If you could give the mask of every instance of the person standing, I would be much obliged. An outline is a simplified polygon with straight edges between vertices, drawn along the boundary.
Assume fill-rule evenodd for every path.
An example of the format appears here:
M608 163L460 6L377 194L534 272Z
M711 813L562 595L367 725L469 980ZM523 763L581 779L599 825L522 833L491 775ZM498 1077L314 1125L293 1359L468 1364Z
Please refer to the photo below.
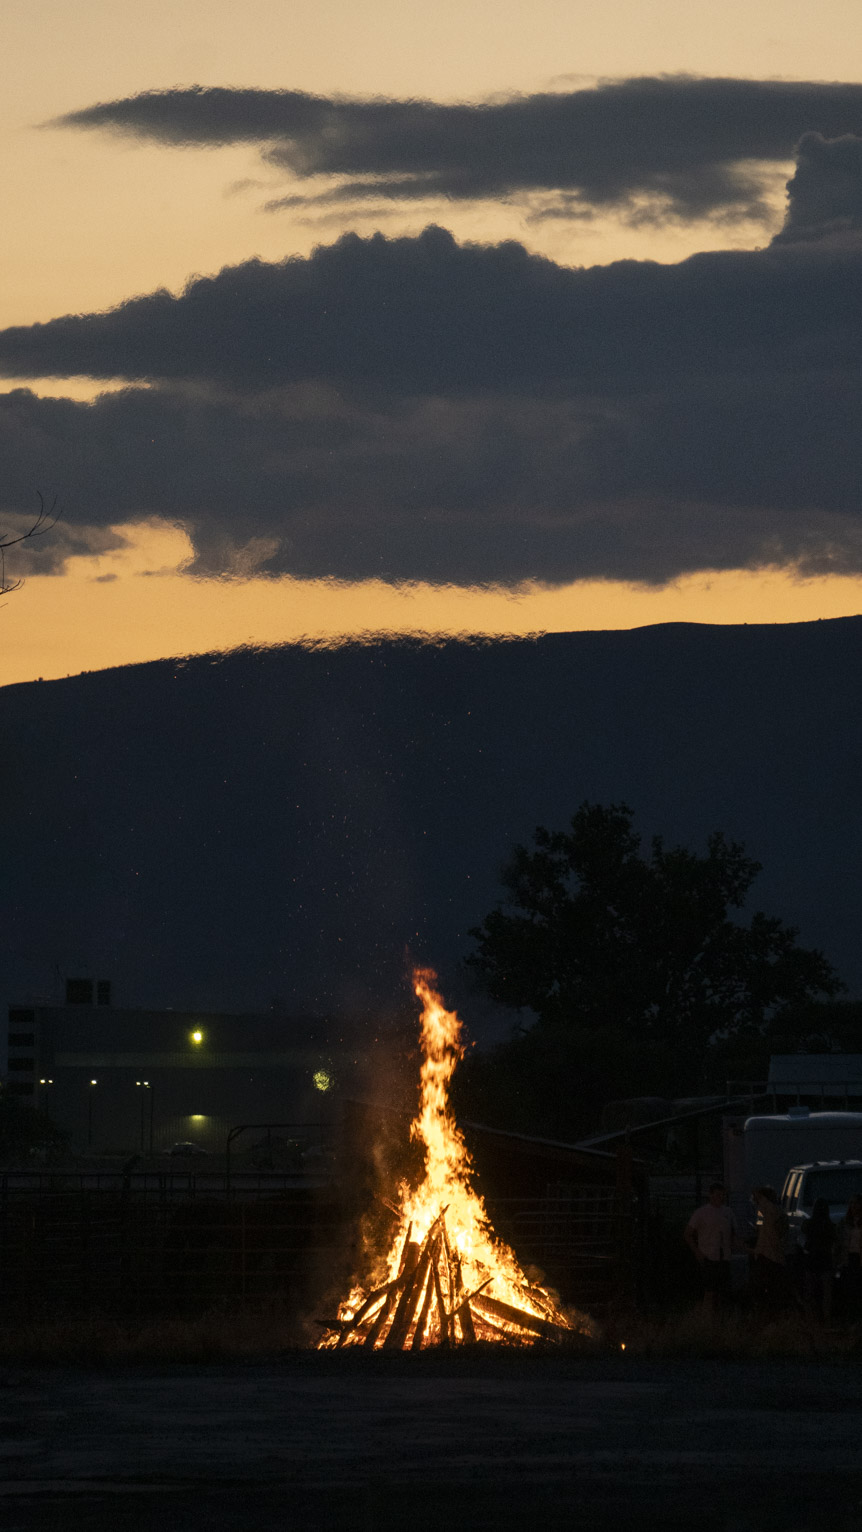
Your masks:
M731 1287L730 1256L742 1247L733 1212L727 1204L727 1191L722 1183L716 1182L710 1185L707 1202L695 1211L689 1220L684 1236L698 1263L702 1283L704 1312L713 1313L727 1301Z
M790 1295L785 1259L788 1229L787 1217L780 1205L774 1187L762 1186L754 1189L753 1196L759 1217L753 1255L752 1289L755 1301L762 1310L774 1314L788 1306Z
M839 1227L839 1268L846 1312L855 1319L862 1307L862 1195L856 1194L850 1200L846 1214Z
M810 1314L828 1324L832 1314L833 1277L836 1260L837 1231L830 1217L830 1206L827 1200L821 1197L815 1201L801 1241L803 1253L803 1287L806 1306Z

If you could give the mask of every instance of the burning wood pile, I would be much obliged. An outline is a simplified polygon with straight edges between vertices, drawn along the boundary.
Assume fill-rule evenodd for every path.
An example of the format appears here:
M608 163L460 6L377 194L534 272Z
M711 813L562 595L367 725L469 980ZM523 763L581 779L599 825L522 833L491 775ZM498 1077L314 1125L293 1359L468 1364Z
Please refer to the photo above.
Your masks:
M459 1017L447 1011L432 985L435 977L430 971L416 970L413 987L422 1004L422 1063L420 1106L410 1132L425 1147L425 1175L414 1191L403 1184L395 1210L399 1222L388 1251L368 1282L354 1288L333 1319L317 1320L324 1333L319 1345L330 1348L361 1345L373 1349L417 1350L429 1346L443 1347L480 1340L527 1344L537 1339L562 1340L573 1333L591 1333L592 1323L585 1315L563 1313L550 1294L522 1272L511 1249L494 1234L482 1199L473 1188L471 1158L449 1109L448 1088L455 1066L464 1053Z

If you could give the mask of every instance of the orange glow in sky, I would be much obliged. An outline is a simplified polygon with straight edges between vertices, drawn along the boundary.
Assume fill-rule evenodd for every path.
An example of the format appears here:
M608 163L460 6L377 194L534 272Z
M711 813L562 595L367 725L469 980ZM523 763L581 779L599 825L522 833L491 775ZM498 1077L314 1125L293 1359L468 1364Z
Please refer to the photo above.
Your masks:
M529 0L439 0L432 6L396 0L209 0L142 0L136 7L110 0L5 0L0 12L0 57L5 65L0 105L0 182L3 194L1 327L45 321L66 313L102 310L163 285L177 292L190 277L258 256L273 261L335 240L347 228L373 232L361 211L263 211L286 183L253 143L177 150L120 137L44 126L62 114L138 92L195 84L293 89L318 93L468 101L509 93L570 89L606 78L678 72L739 78L847 80L862 46L862 10L854 0L822 0L817 8L785 0L725 0L720 8L678 0ZM695 574L658 589L594 580L560 588L484 589L269 579L227 582L193 579L182 571L191 551L184 531L154 523L123 529L127 546L99 557L73 557L59 576L30 576L21 590L0 600L0 685L218 648L380 631L517 633L622 628L672 621L717 623L802 621L862 612L862 578L831 576L800 580L780 569ZM625 257L675 262L693 251L768 243L767 223L657 222L613 212L574 222L532 222L515 198L492 202L428 202L372 212L386 234L415 233L433 218L462 239L517 239L567 265L590 265ZM84 400L112 385L81 379L33 379L35 392ZM776 229L780 225L788 165L774 165L766 202Z
M373 580L352 584L284 578L223 581L191 579L180 570L192 551L186 535L176 528L155 524L123 529L129 545L95 558L74 557L63 576L30 576L20 590L0 601L0 684L50 678L170 656L226 649L239 645L342 638L359 632L524 634L545 631L620 629L665 622L743 623L807 621L862 612L862 579L832 576L798 580L777 569L698 574L657 589L591 580L555 589L528 587L514 594L504 590L413 585L395 588Z

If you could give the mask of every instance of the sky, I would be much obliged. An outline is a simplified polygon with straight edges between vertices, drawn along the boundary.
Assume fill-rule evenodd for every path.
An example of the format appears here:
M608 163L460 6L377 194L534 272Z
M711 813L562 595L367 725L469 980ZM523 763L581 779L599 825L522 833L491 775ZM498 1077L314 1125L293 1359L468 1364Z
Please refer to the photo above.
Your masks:
M61 516L47 535L8 549L6 575L25 584L0 600L0 683L212 649L377 631L520 633L675 622L791 622L862 611L859 396L862 157L862 13L846 1L749 0L708 7L690 0L436 4L187 0L181 8L154 0L6 0L0 19L0 172L4 205L0 302L0 530L10 538L31 526L41 495Z

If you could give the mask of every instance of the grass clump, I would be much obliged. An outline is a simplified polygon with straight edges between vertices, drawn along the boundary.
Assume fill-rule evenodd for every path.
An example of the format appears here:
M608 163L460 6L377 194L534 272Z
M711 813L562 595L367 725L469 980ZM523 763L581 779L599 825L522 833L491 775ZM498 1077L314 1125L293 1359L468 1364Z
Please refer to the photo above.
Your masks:
M252 1308L231 1309L215 1308L194 1317L166 1317L128 1321L98 1315L39 1317L12 1325L0 1325L0 1363L111 1365L145 1363L207 1363L245 1359L262 1359L308 1343L308 1337L294 1315L275 1301Z
M602 1329L590 1336L572 1334L571 1344L553 1345L538 1340L529 1346L483 1343L442 1352L368 1354L362 1347L319 1353L321 1368L335 1364L349 1368L378 1365L412 1373L420 1368L509 1367L541 1360L567 1362L623 1356L627 1360L809 1360L862 1362L862 1323L846 1323L826 1327L795 1310L771 1319L740 1310L713 1316L696 1307L670 1315L652 1316L633 1311L606 1316ZM212 1308L196 1316L121 1320L107 1316L46 1316L0 1325L0 1364L107 1366L229 1363L305 1356L310 1366L320 1331L275 1299L253 1306Z
M625 1351L626 1355L655 1358L759 1360L774 1359L862 1359L862 1324L852 1323L825 1327L795 1309L769 1318L739 1310L714 1315L696 1307L674 1315L657 1318L633 1314L627 1320L617 1319L607 1337L609 1348Z

